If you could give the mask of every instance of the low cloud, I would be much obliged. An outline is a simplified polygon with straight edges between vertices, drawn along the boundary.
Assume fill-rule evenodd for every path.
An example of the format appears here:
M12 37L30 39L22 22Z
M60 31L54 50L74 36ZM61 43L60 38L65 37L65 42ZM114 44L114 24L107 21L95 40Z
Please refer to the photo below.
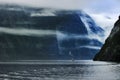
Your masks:
M43 11L39 13L39 12L30 13L32 14L29 16L33 16L31 17L36 16L57 16L53 13L55 12L51 10L43 10Z
M86 45L85 46L81 46L78 48L86 48L99 50L102 48L98 46L94 46Z
M67 9L79 9L83 8L87 3L88 5L88 0L0 0L0 3L6 3L15 4L19 4L31 6L37 7L41 7L54 8ZM93 1L95 0L91 0Z
M90 0L92 1L86 0L0 0L0 4L6 3L13 4L28 5L26 6L39 7L52 8L69 9L73 10L77 9L81 9L88 13L95 21L95 22L105 30L105 35L106 35L105 39L108 36L113 26L119 15L120 11L119 6L120 8L120 0ZM20 29L22 30L14 29L4 28L0 28L0 32L8 33L11 34L28 35L48 35L53 34L51 35L55 34L55 31L49 31L49 30L45 32L46 31L36 30L32 30ZM46 16L50 15L51 16L56 16L52 13L44 12L43 14L35 13L31 14L31 16Z
M99 14L89 13L90 15L94 20L97 24L98 25L103 28L105 32L105 36L104 39L106 39L109 35L110 34L111 30L114 26L114 24L117 20L118 19L118 15L116 14L117 15L105 14Z
M52 30L42 30L28 29L20 29L10 28L0 27L0 33L10 34L14 35L18 35L31 36L45 36L56 35L56 31Z

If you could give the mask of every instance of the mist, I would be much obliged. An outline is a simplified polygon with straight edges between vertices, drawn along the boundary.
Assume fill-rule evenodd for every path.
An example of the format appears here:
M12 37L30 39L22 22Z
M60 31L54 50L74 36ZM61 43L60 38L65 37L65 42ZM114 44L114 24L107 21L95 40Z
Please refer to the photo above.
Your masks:
M22 5L20 4L34 7L39 7L52 8L67 9L81 9L85 7L88 3L88 0L45 0L47 1L43 0L0 0L0 3L3 4L9 3L10 4L18 4ZM93 0L90 2L95 1Z
M19 29L15 28L8 28L0 27L0 33L10 34L14 35L18 35L31 36L41 36L52 35L56 35L56 31L50 30L42 30L30 29L18 28Z

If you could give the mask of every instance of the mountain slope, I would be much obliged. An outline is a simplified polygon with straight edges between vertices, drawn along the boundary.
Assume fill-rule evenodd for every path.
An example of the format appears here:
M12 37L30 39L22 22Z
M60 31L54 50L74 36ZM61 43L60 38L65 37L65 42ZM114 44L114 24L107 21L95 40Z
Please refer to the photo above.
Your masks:
M76 10L72 11L62 10L51 9L41 8L34 8L22 6L12 5L1 5L0 12L0 59L3 60L18 60L25 59L23 60L38 59L65 59L71 59L71 57L74 57L74 59L92 59L94 55L98 52L99 49L102 45L101 37L104 36L104 31L98 26L96 24L92 18L88 15L85 12ZM71 51L72 56L69 54Z

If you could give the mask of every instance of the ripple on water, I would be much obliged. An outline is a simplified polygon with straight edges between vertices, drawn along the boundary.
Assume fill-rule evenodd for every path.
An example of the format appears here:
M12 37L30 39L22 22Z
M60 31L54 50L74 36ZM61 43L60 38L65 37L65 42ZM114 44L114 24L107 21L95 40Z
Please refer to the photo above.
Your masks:
M43 65L39 64L35 65L36 64L27 65L23 64L25 65L16 65L12 64L8 65L7 66L3 64L3 65L0 64L1 65L0 68L0 80L120 80L120 65L115 63L100 62L84 61L83 62L81 61L82 62L78 65L64 65L65 63L62 65Z

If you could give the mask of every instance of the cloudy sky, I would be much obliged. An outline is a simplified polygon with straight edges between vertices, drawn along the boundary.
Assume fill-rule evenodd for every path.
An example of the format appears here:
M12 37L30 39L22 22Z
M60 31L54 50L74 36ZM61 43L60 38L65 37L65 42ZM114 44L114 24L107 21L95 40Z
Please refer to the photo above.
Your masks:
M107 28L108 30L106 31L106 35L108 35L110 31L113 26L114 23L117 19L120 13L120 7L119 3L120 5L120 0L0 0L0 4L7 3L21 4L24 5L36 7L46 7L53 8L66 9L70 9L74 10L79 9L84 11L89 14L89 15L93 17L93 18L96 22L97 23L106 30Z
M27 5L39 7L51 7L56 8L71 9L84 9L86 8L98 13L101 12L109 12L113 13L113 11L117 12L120 10L118 10L120 6L119 7L120 1L118 0L0 0L0 3L14 3Z
M93 15L91 16L95 15L95 17L102 17L102 16L110 19L112 18L117 19L118 14L119 16L120 11L119 6L120 8L120 1L118 0L0 0L0 3L12 3L25 5L37 7L45 7L54 8L69 9L81 9L91 14Z

